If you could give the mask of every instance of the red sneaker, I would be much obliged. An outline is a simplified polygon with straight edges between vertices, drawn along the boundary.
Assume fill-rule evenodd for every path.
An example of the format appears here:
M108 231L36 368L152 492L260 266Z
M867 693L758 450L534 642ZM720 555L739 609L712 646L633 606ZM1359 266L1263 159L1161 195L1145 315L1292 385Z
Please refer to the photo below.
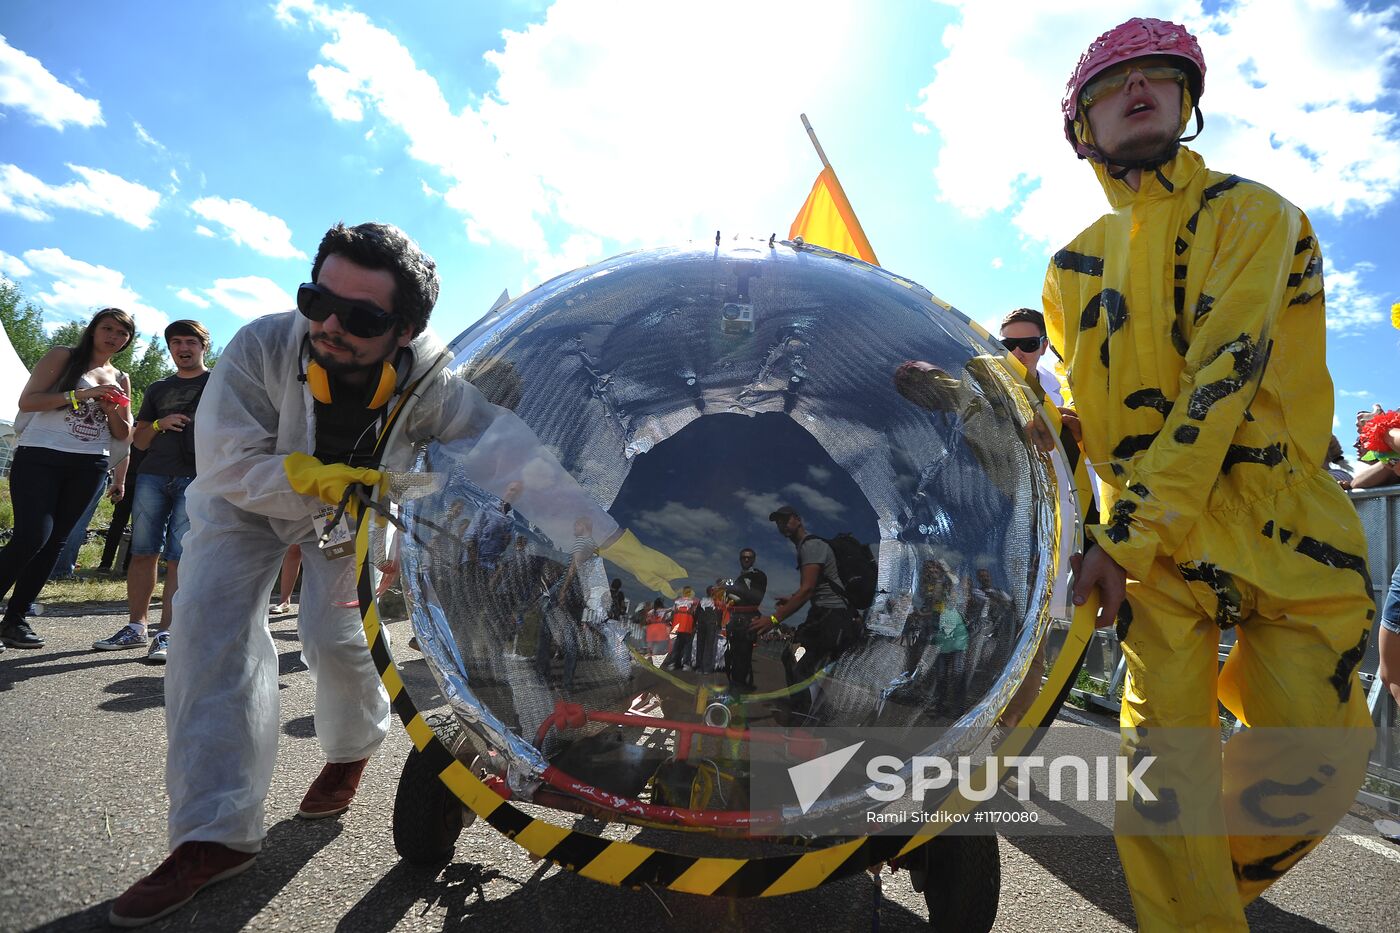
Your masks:
M326 764L302 800L298 815L306 819L319 819L335 816L346 811L354 797L368 758L350 762Z
M200 841L182 843L157 869L134 884L113 902L108 919L111 925L119 927L139 927L166 916L183 906L205 887L243 872L253 864L257 854L237 851L219 843Z

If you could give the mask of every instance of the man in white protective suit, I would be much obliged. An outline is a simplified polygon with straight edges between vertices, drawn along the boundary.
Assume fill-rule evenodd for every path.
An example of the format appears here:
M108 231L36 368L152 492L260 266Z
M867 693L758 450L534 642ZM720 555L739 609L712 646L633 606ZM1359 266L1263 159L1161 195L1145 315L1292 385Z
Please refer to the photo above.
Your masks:
M315 733L328 762L299 805L301 818L334 817L349 808L365 765L387 733L391 709L366 645L358 611L332 592L354 560L316 547L328 511L350 484L379 485L386 470L406 470L415 444L431 437L468 443L501 475L471 477L498 496L523 468L555 479L550 496L520 503L534 523L548 532L557 513L560 541L582 507L596 511L605 556L646 579L673 578L685 572L623 532L577 487L516 416L487 402L473 386L444 369L420 382L446 349L424 331L439 290L435 264L405 233L390 225L370 223L328 230L315 256L311 282L299 287L296 311L261 317L239 330L220 357L198 409L198 476L186 494L191 529L185 539L177 613L186 627L183 640L170 652L166 682L170 857L114 901L108 920L116 926L140 926L171 913L207 886L249 868L265 836L263 803L273 775L278 738L278 656L265 619L266 600L288 545L302 545L304 578L299 623L302 653L316 686ZM377 458L373 452L388 414L406 391L420 396L405 412L400 439Z

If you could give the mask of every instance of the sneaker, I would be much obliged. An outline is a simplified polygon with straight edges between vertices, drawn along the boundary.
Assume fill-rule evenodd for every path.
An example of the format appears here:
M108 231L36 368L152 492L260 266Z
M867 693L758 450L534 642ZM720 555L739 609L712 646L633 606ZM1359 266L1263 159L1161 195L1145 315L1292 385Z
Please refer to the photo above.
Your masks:
M282 603L272 605L269 610L271 615L286 615L292 613L292 604L290 600Z
M106 639L95 641L92 646L94 650L105 651L121 650L146 647L149 641L144 631L138 632L131 624L127 624L112 636Z
M22 620L16 623L5 623L0 629L0 643L8 647L24 649L36 649L41 648L45 645L45 641L33 631L26 621Z
M257 854L237 851L218 843L195 841L183 843L152 873L134 884L113 902L108 918L110 925L121 927L135 927L144 925L166 916L184 905L205 887L243 872L253 864Z
M306 819L319 819L335 816L346 811L351 805L368 758L352 762L338 763L327 763L311 786L300 804L298 815Z
M170 639L170 633L167 629L156 633L150 644L146 660L155 663L166 663Z

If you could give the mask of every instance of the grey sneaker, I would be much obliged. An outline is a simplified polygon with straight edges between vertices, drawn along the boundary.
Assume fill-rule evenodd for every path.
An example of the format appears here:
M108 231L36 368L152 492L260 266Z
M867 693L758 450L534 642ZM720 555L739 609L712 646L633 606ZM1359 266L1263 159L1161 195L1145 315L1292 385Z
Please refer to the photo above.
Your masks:
M93 650L108 651L147 647L149 640L144 632L138 632L132 625L127 624L111 637L93 642Z
M170 639L170 633L167 629L156 633L150 645L146 660L150 662L162 664L166 662Z

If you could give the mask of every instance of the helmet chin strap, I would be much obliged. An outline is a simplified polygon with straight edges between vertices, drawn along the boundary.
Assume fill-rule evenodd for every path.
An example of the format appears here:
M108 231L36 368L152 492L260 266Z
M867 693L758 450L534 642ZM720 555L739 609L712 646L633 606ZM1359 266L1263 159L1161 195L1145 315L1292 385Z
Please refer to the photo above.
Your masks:
M1193 105L1196 122L1196 129L1192 134L1175 140L1159 154L1144 159L1126 160L1111 160L1095 144L1094 148L1104 160L1105 164L1118 167L1109 171L1109 175L1116 180L1123 180L1131 171L1156 169L1172 160L1176 155L1182 143L1191 141L1198 137L1203 128L1204 122L1203 115L1198 106Z

